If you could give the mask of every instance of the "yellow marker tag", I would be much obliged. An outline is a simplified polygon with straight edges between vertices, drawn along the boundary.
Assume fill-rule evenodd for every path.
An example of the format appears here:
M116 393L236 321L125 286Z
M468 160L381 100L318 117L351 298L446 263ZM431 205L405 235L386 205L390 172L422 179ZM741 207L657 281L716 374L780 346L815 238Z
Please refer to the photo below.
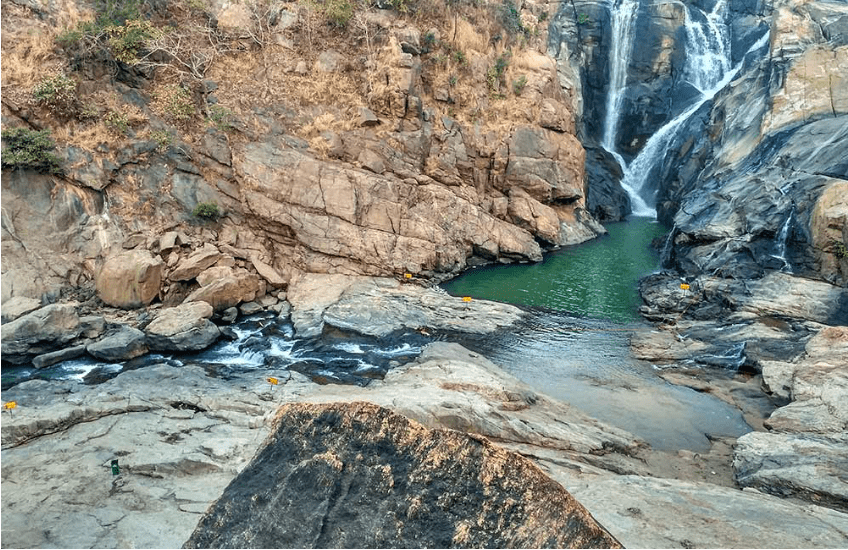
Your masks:
M17 407L17 402L15 401L11 401L4 404L4 409L9 410L13 409Z
M688 290L690 289L690 285L685 283L683 283L679 285L682 290Z
M410 279L412 278L412 274L410 273L405 273L404 276L405 279Z
M468 296L466 296L462 298L463 303L464 302L471 302L472 300L472 298Z
M274 385L278 385L279 381L278 379L273 377L270 377L266 379L270 384Z

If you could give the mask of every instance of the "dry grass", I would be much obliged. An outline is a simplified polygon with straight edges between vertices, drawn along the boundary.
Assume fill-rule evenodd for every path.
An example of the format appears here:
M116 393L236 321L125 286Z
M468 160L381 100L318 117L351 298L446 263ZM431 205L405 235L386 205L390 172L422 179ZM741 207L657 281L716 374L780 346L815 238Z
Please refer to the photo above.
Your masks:
M82 20L91 16L89 12L81 12L74 0L61 0L59 8L55 9L56 17L55 21L42 21L23 8L10 2L3 4L2 23L3 30L2 37L2 86L23 89L28 91L44 78L52 74L63 72L65 65L65 61L55 41L56 34L66 28L75 26Z

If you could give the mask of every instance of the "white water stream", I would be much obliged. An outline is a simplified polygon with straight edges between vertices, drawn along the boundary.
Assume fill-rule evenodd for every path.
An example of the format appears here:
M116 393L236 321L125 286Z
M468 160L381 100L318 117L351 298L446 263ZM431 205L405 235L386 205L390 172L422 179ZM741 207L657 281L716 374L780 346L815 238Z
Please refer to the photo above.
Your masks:
M742 62L731 69L730 44L726 22L726 0L719 0L711 12L695 18L690 10L695 9L685 5L686 57L686 75L689 82L702 93L682 112L656 131L629 165L615 149L615 145L624 93L626 89L627 72L634 39L634 24L639 4L638 0L620 0L611 7L612 43L610 49L610 85L607 98L602 146L616 158L623 170L621 185L629 195L633 215L640 217L656 217L654 197L646 198L646 183L652 171L665 156L668 146L677 134L680 127L705 103L710 100L733 79L741 68ZM753 51L765 45L768 33L748 51Z

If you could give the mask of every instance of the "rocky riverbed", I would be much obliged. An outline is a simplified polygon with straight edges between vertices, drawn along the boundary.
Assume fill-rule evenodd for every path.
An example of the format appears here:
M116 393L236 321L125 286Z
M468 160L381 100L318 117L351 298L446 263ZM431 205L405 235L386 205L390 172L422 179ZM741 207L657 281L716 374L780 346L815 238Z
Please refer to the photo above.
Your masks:
M413 362L394 368L364 387L317 384L299 372L278 371L278 386L270 385L260 371L249 371L222 379L199 366L155 364L124 372L100 385L88 386L75 381L27 381L2 392L4 400L17 400L19 408L3 413L3 545L10 547L172 547L184 544L200 518L238 473L243 471L270 432L278 408L285 403L372 402L432 428L456 430L481 437L528 458L568 490L622 545L635 547L746 546L838 547L845 544L848 529L842 473L845 443L836 424L846 421L842 415L845 329L798 320L809 328L794 361L765 363L762 375L733 379L708 369L695 376L686 356L670 354L675 342L698 340L693 320L659 331L670 343L648 343L655 333L634 338L634 351L668 369L661 371L666 378L715 395L739 406L756 431L739 439L715 438L709 452L661 452L625 431L599 421L524 384L479 354L445 342L431 342ZM321 323L376 334L404 325L433 330L455 319L468 330L493 331L516 322L523 314L515 307L479 301L468 303L439 292L385 280L316 277L290 288L295 326L304 331L320 330ZM757 395L762 378L778 399L794 401L768 417ZM309 299L310 292L323 293L328 285L339 290L335 298L321 302ZM800 430L799 420L812 420L809 411L832 415L822 424L823 415ZM813 388L805 380L826 375L835 381ZM716 327L702 327L702 339L718 333ZM109 469L115 458L122 472L116 476ZM398 313L400 303L411 312L408 320ZM804 417L788 415L794 408Z

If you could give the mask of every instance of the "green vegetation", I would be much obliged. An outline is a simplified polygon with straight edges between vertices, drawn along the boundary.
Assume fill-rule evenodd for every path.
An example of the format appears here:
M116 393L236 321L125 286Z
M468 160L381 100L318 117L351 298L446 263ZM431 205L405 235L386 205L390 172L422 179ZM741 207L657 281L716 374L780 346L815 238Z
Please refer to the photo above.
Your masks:
M324 14L329 24L339 28L345 28L353 16L354 8L353 4L348 0L326 0L324 7Z
M55 145L50 136L49 130L36 131L23 128L2 129L2 139L5 145L2 150L2 168L33 170L43 173L57 174L61 172L60 160L52 151Z
M110 27L107 32L109 36L108 43L111 52L117 60L131 65L138 64L140 54L150 41L162 37L164 33L145 20L128 20L125 25Z
M107 128L113 133L119 136L128 136L130 128L129 117L126 113L110 110L104 117L103 121Z
M195 217L201 218L207 220L214 220L221 214L216 203L212 202L206 203L199 203L194 209L192 213Z
M544 11L540 13L538 17L538 20L540 23L545 21L548 17L548 12Z
M149 138L157 143L157 151L161 153L165 151L169 145L170 146L173 141L173 136L168 132L164 130L158 130L150 133Z
M435 32L430 31L425 33L422 39L422 53L428 53L433 50L436 45L436 41Z
M848 257L848 249L844 243L835 239L831 241L831 247L833 252L837 259L842 259Z
M233 129L231 122L232 112L225 107L217 104L209 106L209 123L216 127L219 130L225 132Z
M180 85L176 84L168 84L158 90L153 94L160 104L165 117L178 122L185 122L192 118L196 112L196 108L191 93L187 89Z
M578 25L583 25L587 24L589 20L589 16L585 13L582 13L578 15L577 20Z
M453 57L454 61L463 66L467 66L468 62L464 52L460 50L453 51Z
M47 107L52 114L57 116L68 117L73 116L76 111L77 98L76 93L76 82L70 78L59 73L58 75L41 80L35 87L33 91L33 98L37 104Z
M520 96L527 82L527 78L524 74L517 79L512 82L514 94Z
M487 84L490 91L498 90L500 81L504 74L509 64L511 53L508 51L501 54L496 60L495 65L489 68L486 74Z
M523 26L519 10L515 5L512 0L503 0L500 10L501 23L506 31L511 34L526 33L527 29Z

